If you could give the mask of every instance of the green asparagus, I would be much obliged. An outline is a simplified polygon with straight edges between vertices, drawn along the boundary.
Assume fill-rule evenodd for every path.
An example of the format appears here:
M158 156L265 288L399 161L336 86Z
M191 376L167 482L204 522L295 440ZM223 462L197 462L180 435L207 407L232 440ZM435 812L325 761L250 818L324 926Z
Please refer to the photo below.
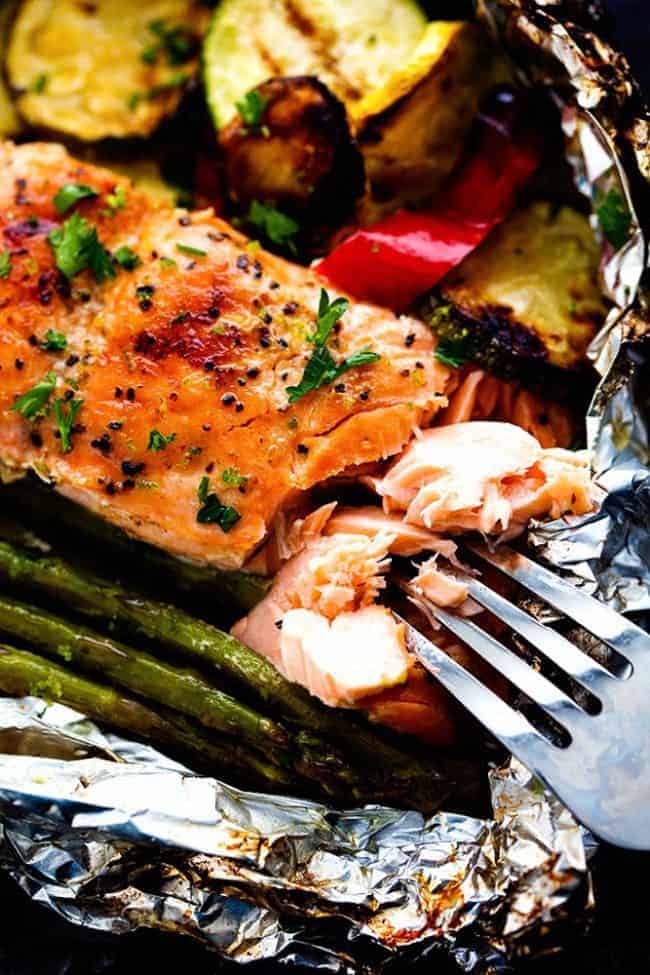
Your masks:
M355 721L348 713L343 714L319 704L298 686L289 682L265 659L226 633L174 606L129 593L124 587L95 578L57 557L37 555L0 540L0 575L32 592L43 594L92 618L122 625L187 657L205 664L253 689L263 701L276 708L279 714L314 732L341 743L347 752L360 758L368 767L382 769L393 777L410 779L415 774L426 774L427 768L403 750L386 742L379 736Z
M243 774L247 781L269 788L296 788L295 780L286 772L233 741L218 743L203 737L198 729L180 716L166 716L133 699L126 697L118 690L78 676L68 670L29 652L0 644L0 691L15 696L35 695L49 701L56 701L78 710L87 717L152 742L158 746L177 749L214 774L235 770Z
M243 615L261 600L268 591L270 580L258 574L241 571L227 571L196 563L169 554L163 550L132 538L122 530L77 504L36 485L19 482L2 488L0 496L3 504L27 520L38 531L43 531L47 537L53 532L57 538L64 536L75 538L82 537L97 552L113 554L125 565L137 565L154 577L166 581L179 591L196 595L201 592L231 616Z
M0 600L0 630L48 654L52 654L83 669L97 673L135 693L195 718L202 724L215 730L236 735L266 751L273 758L275 746L280 746L280 755L284 757L289 735L274 721L260 714L221 691L212 687L196 672L171 666L142 651L137 650L74 623L70 623L42 610L38 610L3 596Z

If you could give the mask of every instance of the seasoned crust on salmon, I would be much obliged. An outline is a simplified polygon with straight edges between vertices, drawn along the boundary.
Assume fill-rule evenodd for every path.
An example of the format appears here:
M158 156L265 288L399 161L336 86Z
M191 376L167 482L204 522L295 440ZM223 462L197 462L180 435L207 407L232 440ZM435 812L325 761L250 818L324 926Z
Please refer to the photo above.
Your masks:
M321 285L318 274L265 253L208 211L190 214L159 206L113 173L77 162L56 144L33 144L18 146L0 145L0 226L11 269L0 281L0 461L15 469L33 468L62 492L137 536L174 553L225 567L240 567L264 539L275 516L293 496L342 471L393 456L410 440L413 430L443 406L451 372L433 357L434 338L422 322L371 306L352 303L340 321L331 349L337 361L368 346L382 357L376 363L347 371L340 382L325 385L290 406L286 389L299 383L313 349L306 337L314 332ZM89 269L67 278L57 268L48 235L65 222L53 203L56 192L69 183L90 187L98 195L80 200L73 209L96 229L100 242L111 254L126 245L140 262L132 271L115 266L116 276L98 284ZM13 409L17 400L52 372L57 381L44 414L30 420ZM241 517L226 532L216 523L199 523L198 487L205 476L204 499L212 494ZM65 452L51 407L54 400L82 402L74 419L70 452ZM49 329L64 335L65 351L43 348ZM165 437L164 447L148 448L153 430Z

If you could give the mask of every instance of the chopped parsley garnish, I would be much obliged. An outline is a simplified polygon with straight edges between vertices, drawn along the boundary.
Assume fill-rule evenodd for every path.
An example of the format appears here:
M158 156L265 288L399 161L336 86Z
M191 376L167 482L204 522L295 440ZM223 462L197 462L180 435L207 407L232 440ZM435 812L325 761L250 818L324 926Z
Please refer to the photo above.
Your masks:
M155 85L147 92L147 99L151 101L177 88L182 87L190 80L190 76L186 73L180 72L171 76L165 81Z
M150 285L142 285L137 287L136 288L136 296L141 310L146 311L150 309L152 305L152 299L155 292L154 286Z
M176 434L165 435L155 429L150 432L147 449L153 452L158 452L165 449L170 444L174 442L176 438Z
M147 25L148 29L157 40L145 48L141 54L141 60L148 64L154 64L158 57L159 53L164 52L167 58L168 64L177 65L183 64L190 60L197 50L197 40L194 34L183 25L168 27L163 19L156 19Z
M108 208L104 213L104 215L112 217L126 206L127 198L125 187L122 185L116 185L113 192L106 195L106 201Z
M11 272L11 256L9 250L4 250L0 256L0 278L8 278Z
M264 98L257 90L253 89L245 94L241 100L235 102L235 105L242 119L248 128L257 128L260 124L262 118L266 107L268 103L268 99Z
M48 329L45 334L44 338L41 343L41 348L46 351L53 352L64 351L67 346L67 337L62 333L52 329Z
M69 279L87 268L91 269L97 282L115 277L115 271L108 253L99 240L96 229L76 212L61 227L51 231L48 236L48 240L53 249L57 268Z
M52 372L48 372L43 379L29 390L16 399L10 411L18 412L27 419L32 420L36 418L45 408L56 385L56 375Z
M32 85L31 89L33 93L39 94L43 93L47 84L49 77L46 73L40 73L35 79Z
M193 247L185 244L180 243L176 243L176 249L180 252L188 255L202 257L207 257L207 252L198 248Z
M599 193L596 198L596 212L599 223L605 237L615 250L619 250L628 239L632 216L622 195L617 189L611 189L605 194Z
M159 262L162 268L166 269L170 269L176 267L177 267L177 262L170 258L163 256L159 258Z
M142 93L138 91L133 91L129 96L127 100L127 106L131 111L135 111L140 103L142 99Z
M91 187L83 184L69 183L64 185L59 189L54 197L54 204L59 214L63 215L69 210L78 202L83 199L96 198L99 193Z
M456 369L473 360L478 352L478 344L475 336L464 331L457 336L451 335L443 335L439 338L434 357L443 364Z
M285 388L291 405L308 393L335 382L341 375L351 369L371 364L379 360L380 356L367 347L355 352L337 364L326 345L335 325L345 312L349 304L348 299L338 298L331 302L326 291L321 289L316 330L308 339L315 347L298 385Z
M129 247L126 245L121 245L114 253L114 259L120 266L126 270L133 270L138 267L141 263L139 256Z
M209 491L210 482L208 476L203 476L199 483L197 494L200 505L196 520L201 524L217 524L225 533L229 532L240 519L241 515L234 507L223 505L216 494Z
M54 404L54 413L58 430L60 435L60 447L62 453L67 453L71 451L72 447L71 438L76 416L84 401L74 399L67 401L63 399L57 399ZM65 414L64 409L67 404L69 410Z
M267 239L281 247L286 247L292 254L296 253L295 237L299 231L299 224L293 219L272 206L253 200L250 205L246 220L251 224L259 228Z
M221 477L223 482L228 485L236 487L244 486L248 483L248 478L240 473L237 468L227 468L222 471Z

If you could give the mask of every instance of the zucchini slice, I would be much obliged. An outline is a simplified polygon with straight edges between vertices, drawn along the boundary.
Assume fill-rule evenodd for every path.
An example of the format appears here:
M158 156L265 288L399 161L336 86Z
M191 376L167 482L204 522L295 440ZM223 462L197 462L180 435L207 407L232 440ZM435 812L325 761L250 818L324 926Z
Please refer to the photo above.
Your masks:
M149 135L164 118L176 110L186 86L197 76L201 36L209 15L197 0L94 0L90 4L73 0L24 0L16 15L10 37L6 64L9 82L15 92L18 110L29 124L84 141Z
M427 19L413 0L249 0L222 0L214 14L204 48L204 72L208 100L217 128L230 122L236 111L236 103L250 90L271 77L314 75L348 106L359 100L369 91L385 82L397 64L409 57L425 29Z
M404 64L397 67L385 84L368 94L350 110L354 134L363 152L369 184L369 194L360 212L361 222L368 224L402 205L422 203L437 192L458 161L480 102L492 87L508 79L508 69L478 25L467 22L437 21L429 24L420 42Z
M425 310L426 319L442 341L442 348L455 349L463 362L472 359L503 378L520 378L529 384L547 380L550 371L578 369L584 361L588 344L605 320L606 310L598 280L599 248L587 217L568 207L554 208L549 202L537 202L513 215L491 234L484 243L445 278Z

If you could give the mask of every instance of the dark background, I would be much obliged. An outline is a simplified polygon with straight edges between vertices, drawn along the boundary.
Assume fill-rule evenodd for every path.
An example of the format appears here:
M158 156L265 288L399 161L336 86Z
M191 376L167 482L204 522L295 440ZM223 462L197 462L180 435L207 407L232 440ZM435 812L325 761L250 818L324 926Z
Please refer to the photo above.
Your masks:
M85 933L63 923L44 908L34 906L12 882L0 875L0 975L140 975L144 971L162 975L191 970L193 975L208 975L220 967L215 959L197 946L181 939L145 933L118 939ZM522 975L573 975L580 969L589 975L613 975L650 972L650 898L648 894L650 856L603 849L598 856L594 871L598 910L590 934L568 947L562 955L520 965ZM650 0L609 0L608 6L612 14L611 34L618 47L626 52L640 81L650 93ZM458 972L457 968L436 957L425 966L429 971L435 966L437 973Z

